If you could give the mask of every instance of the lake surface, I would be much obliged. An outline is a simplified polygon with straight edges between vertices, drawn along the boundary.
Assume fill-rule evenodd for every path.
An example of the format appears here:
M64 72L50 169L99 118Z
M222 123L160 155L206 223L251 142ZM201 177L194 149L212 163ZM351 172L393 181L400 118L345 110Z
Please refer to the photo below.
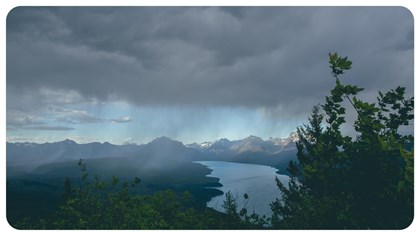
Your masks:
M196 162L206 166L212 170L211 174L206 176L220 178L219 182L224 186L215 188L227 193L229 190L237 200L238 210L244 206L244 199L243 197L246 192L249 196L249 201L245 204L249 214L253 211L261 215L263 214L270 217L272 214L270 207L270 203L276 199L281 197L280 191L277 187L275 180L276 176L283 184L287 184L289 180L289 176L276 174L277 169L272 167L262 165L217 161L201 161ZM212 198L207 204L207 206L222 212L224 211L222 207L225 196L221 195Z

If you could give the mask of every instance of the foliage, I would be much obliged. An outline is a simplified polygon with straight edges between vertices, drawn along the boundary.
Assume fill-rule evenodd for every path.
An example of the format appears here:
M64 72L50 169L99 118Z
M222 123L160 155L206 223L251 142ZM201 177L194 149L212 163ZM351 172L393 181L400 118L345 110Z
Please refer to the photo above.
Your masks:
M228 221L226 222L229 226L229 228L246 229L266 229L270 226L269 222L269 218L264 215L261 216L254 212L249 215L246 208L247 204L249 200L249 196L246 192L243 196L243 203L242 207L238 213L238 205L237 200L229 190L225 195L225 199L222 206L227 216Z
M405 98L405 88L399 87L384 94L380 92L376 103L371 103L360 100L356 96L364 89L351 85L343 85L337 77L351 68L352 62L345 57L341 58L335 53L329 55L329 61L336 84L322 106L315 106L309 119L309 124L298 128L299 141L297 143L297 151L298 162L291 162L288 169L292 177L288 186L283 186L277 179L277 184L283 195L283 199L278 199L271 204L273 212L272 225L276 228L309 228L313 229L324 228L371 228L382 229L387 228L400 229L408 226L413 218L414 203L413 194L414 183L413 176L414 170L413 145L414 139L412 135L399 132L401 127L409 125L413 118L414 98ZM354 131L357 135L353 137L343 134L342 127L346 118L346 110L343 105L345 97L357 113L357 118L354 123Z
M130 194L130 190L142 182L138 177L130 181L121 182L119 178L114 176L109 182L102 181L99 175L94 177L91 183L86 165L81 159L79 165L81 172L81 184L73 189L71 182L68 178L64 181L63 203L50 219L35 219L26 218L18 222L15 227L21 229L227 229L250 228L263 228L263 223L259 216L246 216L246 220L241 219L236 212L236 201L232 198L227 199L227 204L233 204L230 214L224 214L209 208L200 209L191 205L189 192L184 192L181 196L170 190L157 192L152 195L138 195ZM244 219L246 214L243 214Z
M64 202L70 199L74 196L74 192L72 188L70 179L67 177L64 183L64 192L62 196Z
M234 217L238 216L237 211L237 204L233 196L233 195L229 190L225 195L225 199L222 206L225 211L226 214L232 217Z

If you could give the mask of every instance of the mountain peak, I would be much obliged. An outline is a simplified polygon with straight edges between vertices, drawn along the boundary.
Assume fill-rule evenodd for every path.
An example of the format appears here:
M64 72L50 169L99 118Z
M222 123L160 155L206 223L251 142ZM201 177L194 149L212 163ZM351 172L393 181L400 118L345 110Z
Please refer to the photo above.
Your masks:
M220 139L219 139L215 141L208 146L210 146L214 148L215 147L228 146L233 142L226 138L222 138Z
M164 142L175 141L170 138L165 136L160 136L162 137L158 137L151 141L152 142Z
M150 145L167 145L172 144L183 146L182 142L177 141L165 136L162 136L155 139L148 143Z
M262 138L261 138L257 136L251 135L246 138L244 139L247 140L252 140L263 141Z
M218 139L218 140L214 142L219 142L223 143L227 142L231 142L229 139L225 138L220 138L222 139Z
M65 144L71 144L69 145L78 144L76 142L72 140L67 138L68 139L66 139L62 141L61 142Z

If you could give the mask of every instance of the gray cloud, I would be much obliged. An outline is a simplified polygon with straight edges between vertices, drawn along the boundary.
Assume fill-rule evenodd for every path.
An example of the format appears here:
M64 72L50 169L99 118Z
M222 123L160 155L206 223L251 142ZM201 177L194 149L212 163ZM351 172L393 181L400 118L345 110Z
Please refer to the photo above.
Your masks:
M7 117L8 121L8 125L15 126L20 127L18 126L35 125L40 124L44 124L44 121L43 123L42 118L30 115L20 116L19 116L15 113L8 113Z
M100 118L96 117L83 110L69 109L60 108L56 107L50 107L52 106L48 107L48 111L54 116L56 121L61 122L63 122L71 124L75 124L94 123L99 123L104 121Z
M307 114L312 106L320 102L334 83L327 64L327 53L337 51L354 61L353 69L343 77L343 82L356 84L366 88L366 94L392 88L399 84L408 87L408 93L413 95L414 68L413 39L413 18L408 10L398 7L295 7L192 8L178 7L155 8L151 7L129 8L29 8L20 7L13 10L7 20L7 73L8 107L17 107L22 101L10 100L9 96L21 96L8 91L30 91L39 95L43 91L58 91L58 98L72 90L74 95L57 102L82 102L90 99L107 100L125 100L138 106L151 105L169 105L263 107L267 114L285 114L292 115ZM100 120L78 112L72 119L63 118L67 123L90 122L100 122Z
M28 126L22 127L22 129L29 130L40 130L57 131L64 131L73 130L75 129L71 127L61 126L54 126L40 125L38 126Z
M14 110L12 110L7 112L6 120L7 122L7 127L6 125L7 130L11 131L12 130L18 130L24 127L34 125L40 125L45 124L45 119L41 117L36 115L23 112Z
M73 130L75 129L71 127L61 126L55 126L47 125L47 121L44 117L35 115L33 115L23 112L18 112L14 110L12 110L7 112L7 125L6 127L8 131L21 130Z
M127 116L125 116L123 117L114 119L110 119L111 122L114 123L127 123L132 121L131 117Z

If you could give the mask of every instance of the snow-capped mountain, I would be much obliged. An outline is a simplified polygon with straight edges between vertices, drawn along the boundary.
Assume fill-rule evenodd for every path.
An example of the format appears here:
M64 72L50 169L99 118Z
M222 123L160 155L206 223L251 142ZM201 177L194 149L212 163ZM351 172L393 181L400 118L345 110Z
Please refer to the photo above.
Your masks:
M295 132L291 132L287 138L274 138L270 137L267 141L273 143L274 145L282 147L285 150L295 148L295 144L299 139L298 134Z
M198 150L201 149L205 149L209 147L211 144L212 146L212 142L204 142L202 143L198 143L186 144L185 146L189 148L198 149Z
M263 140L262 138L252 135L244 139L231 141L225 138L220 139L213 142L205 142L200 144L196 143L186 145L186 147L193 148L199 150L203 152L209 152L217 154L238 154L246 152L262 152L271 154L295 148L295 143L298 139L298 134L293 132L286 138L270 138L267 140Z
M260 137L252 136L252 135L244 139L235 141L231 147L230 146L230 150L231 150L238 153L249 152L259 152L274 153L278 151L276 147L272 143L266 142L262 139Z

